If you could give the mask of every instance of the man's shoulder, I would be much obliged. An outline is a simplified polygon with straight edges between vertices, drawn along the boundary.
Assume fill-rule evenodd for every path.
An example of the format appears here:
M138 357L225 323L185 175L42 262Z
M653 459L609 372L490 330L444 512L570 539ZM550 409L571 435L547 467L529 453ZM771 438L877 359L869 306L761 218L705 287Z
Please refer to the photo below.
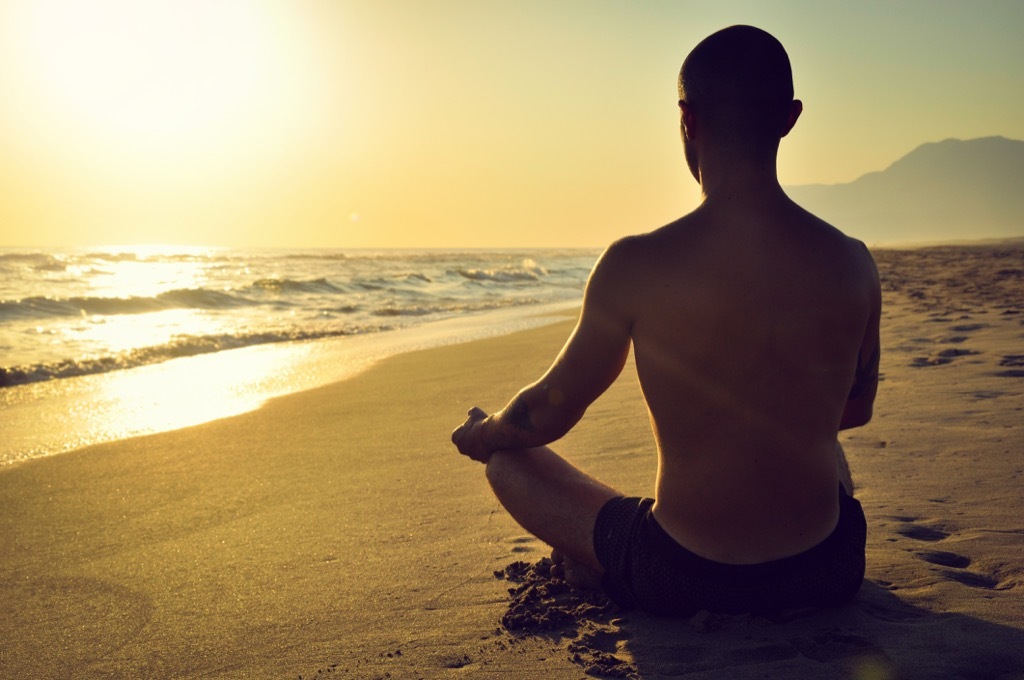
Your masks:
M839 247L846 250L853 256L870 256L867 246L861 241L846 234L843 230L799 205L793 202L794 207L807 223L822 234L822 236L833 241Z
M635 292L643 292L653 281L670 274L677 277L686 269L688 257L696 251L695 245L701 240L700 235L703 229L700 221L694 219L691 213L672 222L649 231L621 237L608 246L599 259L594 271L596 276L606 281L614 281L617 285Z
M590 287L603 292L605 296L628 300L636 292L644 288L644 282L657 268L657 262L666 258L674 247L670 243L673 231L678 229L678 224L681 220L645 233L637 233L621 237L608 245L599 258L591 274Z
M629 266L629 263L637 258L647 246L649 234L632 234L617 239L607 246L598 261L598 269L615 270L619 268Z
M841 256L853 265L867 272L875 271L874 259L867 245L862 241L847 234L831 224L819 219L820 223L829 231L828 235L836 250L836 256Z
M677 247L695 234L699 230L701 222L694 214L690 213L674 221L646 232L632 234L618 239L609 246L605 253L621 259L626 259L638 257L648 257L656 253L663 253L666 248Z
M832 274L850 285L873 291L872 296L876 298L879 287L878 274L872 253L864 242L847 234L836 226L797 206L806 217L811 232L800 230L795 241L797 250L810 262L815 262L824 267Z

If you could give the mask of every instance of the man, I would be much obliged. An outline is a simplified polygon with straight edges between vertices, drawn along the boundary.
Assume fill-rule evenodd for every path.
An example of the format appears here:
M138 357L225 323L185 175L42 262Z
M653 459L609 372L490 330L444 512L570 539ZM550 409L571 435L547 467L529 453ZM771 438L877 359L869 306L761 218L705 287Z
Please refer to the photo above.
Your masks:
M795 205L783 192L776 175L777 148L803 110L793 95L792 76L786 51L771 35L753 27L733 26L705 38L688 56L679 75L681 126L686 161L702 189L703 201L691 214L652 232L620 240L606 250L591 273L577 327L547 373L517 394L505 409L490 417L476 407L451 437L461 453L486 464L487 477L501 503L524 528L552 546L554 560L567 580L581 586L603 586L613 601L657 613L685 616L701 609L730 613L775 611L793 607L837 605L854 597L864 576L865 520L847 475L837 433L869 422L878 379L880 287L874 263L866 247ZM620 375L631 345L657 444L659 459L655 499L631 499L580 471L545 446L570 430L589 406Z

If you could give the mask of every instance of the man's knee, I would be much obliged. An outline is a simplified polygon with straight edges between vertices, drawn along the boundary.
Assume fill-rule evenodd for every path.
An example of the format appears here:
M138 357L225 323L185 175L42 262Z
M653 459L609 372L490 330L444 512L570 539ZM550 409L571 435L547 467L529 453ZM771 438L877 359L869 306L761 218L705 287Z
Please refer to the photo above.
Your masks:
M499 450L492 453L485 467L485 475L487 480L493 489L497 491L508 487L511 481L514 456L519 452L507 450Z
M545 447L511 450L500 450L493 452L487 463L485 475L492 488L499 497L505 492L521 493L544 482L555 475L554 464L562 461L556 454Z

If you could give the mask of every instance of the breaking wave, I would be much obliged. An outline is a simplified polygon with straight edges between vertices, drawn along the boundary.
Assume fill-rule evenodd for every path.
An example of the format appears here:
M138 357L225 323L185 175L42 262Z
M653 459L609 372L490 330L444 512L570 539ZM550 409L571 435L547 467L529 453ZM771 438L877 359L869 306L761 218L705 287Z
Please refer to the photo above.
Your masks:
M112 246L104 250L0 250L0 362L0 388L131 368L178 358L260 344L316 339L419 325L436 319L519 306L579 299L597 252L563 250L392 250L304 251L187 249L142 249L122 251Z
M356 333L387 330L389 326L380 326L373 329L305 331L301 330L192 336L179 337L163 345L143 347L108 356L61 360L56 362L6 368L0 367L0 388L56 379L75 377L143 366L174 359L264 344L310 340L351 335Z

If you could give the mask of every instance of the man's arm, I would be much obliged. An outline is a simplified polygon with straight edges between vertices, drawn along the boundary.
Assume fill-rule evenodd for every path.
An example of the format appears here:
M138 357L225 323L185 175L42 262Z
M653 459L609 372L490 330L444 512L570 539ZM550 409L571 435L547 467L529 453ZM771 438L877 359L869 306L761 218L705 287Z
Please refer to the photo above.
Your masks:
M862 355L858 357L858 364L853 385L850 392L841 420L839 429L844 430L862 426L870 422L873 412L873 405L877 391L880 350L876 339L874 350L870 357L862 364Z
M839 429L843 430L863 426L871 420L878 385L880 357L880 333L881 293L876 270L872 290L872 308L870 317L857 359L857 365L852 386L842 416Z
M596 264L587 285L580 318L574 331L553 364L539 380L520 390L504 409L490 417L477 407L470 411L468 420L453 432L452 441L464 455L485 463L494 450L519 449L545 445L562 437L580 420L590 404L612 384L623 368L630 348L631 319L624 291L627 281L622 242L610 246Z

